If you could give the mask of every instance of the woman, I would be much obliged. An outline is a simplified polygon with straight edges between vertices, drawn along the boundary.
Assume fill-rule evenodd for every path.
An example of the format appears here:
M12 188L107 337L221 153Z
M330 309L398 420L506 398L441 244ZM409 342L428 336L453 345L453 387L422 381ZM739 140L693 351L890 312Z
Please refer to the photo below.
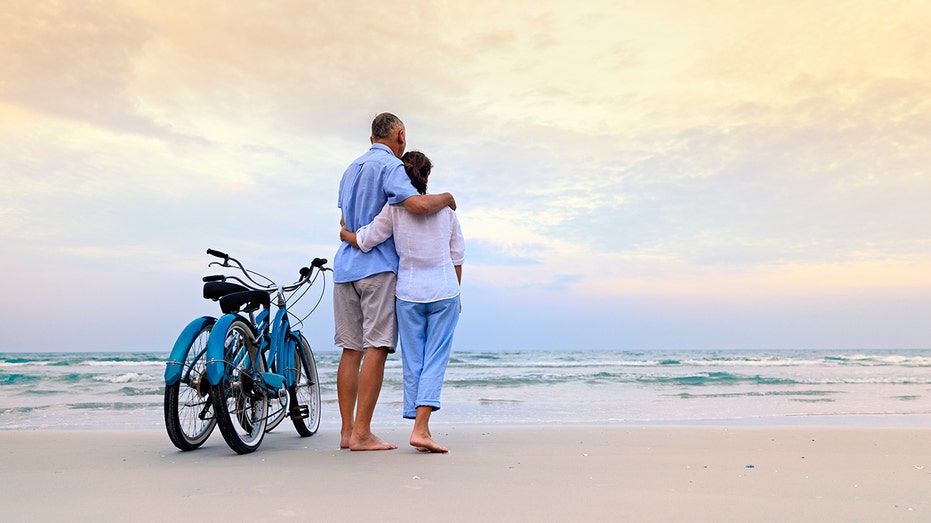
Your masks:
M340 234L341 239L366 252L392 236L400 259L396 291L396 314L401 345L404 381L404 418L415 420L410 440L411 445L424 452L445 452L449 450L433 441L429 428L429 420L433 411L440 409L440 393L450 353L453 336L460 312L461 265L464 259L464 242L456 213L447 207L432 215L416 216L401 206L386 205L373 222L353 233L343 228ZM401 157L411 182L420 194L425 194L432 163L423 153L412 150Z

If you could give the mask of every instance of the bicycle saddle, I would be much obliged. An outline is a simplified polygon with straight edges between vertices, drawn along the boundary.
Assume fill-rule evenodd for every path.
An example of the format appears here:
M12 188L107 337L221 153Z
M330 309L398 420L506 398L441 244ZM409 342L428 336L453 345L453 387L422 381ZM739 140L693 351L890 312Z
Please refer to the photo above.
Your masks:
M238 284L220 281L211 281L204 284L203 291L203 298L215 301L226 295L236 292L247 291L247 288Z
M247 290L228 294L219 298L219 303L222 311L227 314L241 311L251 312L263 307L268 308L270 304L270 297L268 293L264 291L256 291Z

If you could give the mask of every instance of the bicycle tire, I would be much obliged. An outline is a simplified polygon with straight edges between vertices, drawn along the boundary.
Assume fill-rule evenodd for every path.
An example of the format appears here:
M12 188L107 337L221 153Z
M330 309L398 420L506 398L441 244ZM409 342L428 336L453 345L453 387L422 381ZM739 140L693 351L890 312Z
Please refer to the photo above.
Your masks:
M193 335L189 341L178 340L188 346L181 364L181 379L165 387L164 412L166 428L170 439L177 448L183 451L190 451L198 448L209 438L217 423L209 396L209 384L205 375L206 361L205 357L206 345L215 321L205 321L198 332Z
M321 409L319 382L315 360L310 346L305 337L300 335L300 346L295 348L295 360L297 371L295 382L289 389L290 402L292 406L292 421L297 431L301 437L309 437L316 433L320 425ZM296 414L297 409L307 406L307 417Z
M265 370L265 361L258 353L254 331L251 325L240 317L231 322L224 335L224 358L223 373L217 384L211 386L211 397L221 433L230 448L239 454L251 453L258 449L264 436L268 411L268 395L258 373ZM214 331L213 336L220 334Z

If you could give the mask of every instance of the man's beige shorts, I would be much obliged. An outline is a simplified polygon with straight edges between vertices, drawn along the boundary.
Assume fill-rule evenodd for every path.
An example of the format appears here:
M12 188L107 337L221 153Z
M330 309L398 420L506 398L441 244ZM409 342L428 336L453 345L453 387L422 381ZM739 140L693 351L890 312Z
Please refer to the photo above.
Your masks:
M389 353L394 353L398 338L395 311L395 291L397 278L394 273L384 272L353 282L335 284L334 293L335 345L344 349L361 351L367 348L387 348Z

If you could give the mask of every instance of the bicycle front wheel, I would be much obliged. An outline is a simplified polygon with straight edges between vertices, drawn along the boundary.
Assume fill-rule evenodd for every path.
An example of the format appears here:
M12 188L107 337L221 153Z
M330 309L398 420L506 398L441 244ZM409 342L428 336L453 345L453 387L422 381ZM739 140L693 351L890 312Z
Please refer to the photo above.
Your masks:
M205 350L214 322L210 322L203 325L200 331L196 333L190 341L182 367L180 380L165 387L164 413L166 428L171 441L179 449L183 451L193 450L201 446L209 437L217 423L209 396L209 385L205 372Z
M268 396L260 375L265 369L264 359L259 355L254 332L251 326L244 319L236 319L230 325L225 335L224 350L224 373L218 384L211 387L211 396L220 430L231 449L240 454L251 453L259 447L265 432L268 410Z
M290 387L289 394L291 398L291 417L297 431L304 438L312 435L319 429L321 408L319 384L315 360L310 346L305 337L300 334L300 346L295 349L295 360L297 373L295 384Z

